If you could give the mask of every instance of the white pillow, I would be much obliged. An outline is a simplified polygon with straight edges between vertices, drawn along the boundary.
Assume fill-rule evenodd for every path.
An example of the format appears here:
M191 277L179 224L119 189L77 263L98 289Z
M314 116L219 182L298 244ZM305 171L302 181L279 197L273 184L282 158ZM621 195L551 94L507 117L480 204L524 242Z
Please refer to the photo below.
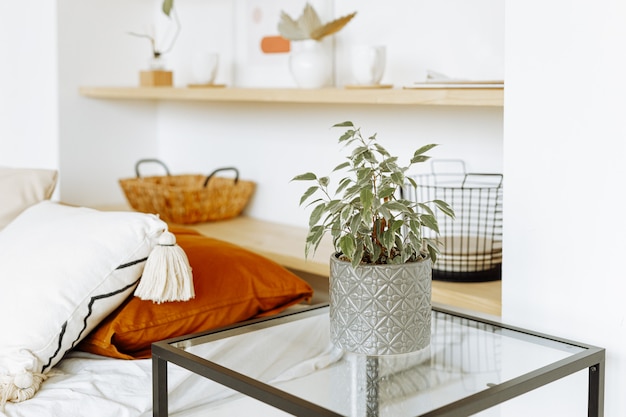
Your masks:
M39 202L50 198L55 188L57 181L57 172L56 170L0 167L0 230L2 229L25 209Z
M91 209L66 206L45 200L27 209L0 232L0 381L0 407L4 394L11 401L20 401L30 398L36 391L50 369L103 319L122 303L133 291L142 273L146 259L167 225L155 215L131 212L102 212Z

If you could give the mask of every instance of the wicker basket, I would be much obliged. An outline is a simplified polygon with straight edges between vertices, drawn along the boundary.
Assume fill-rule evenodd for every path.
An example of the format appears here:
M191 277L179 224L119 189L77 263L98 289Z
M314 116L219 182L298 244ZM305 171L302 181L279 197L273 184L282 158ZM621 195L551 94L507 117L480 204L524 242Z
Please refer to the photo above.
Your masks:
M232 167L218 168L208 176L200 175L171 175L164 163L159 160L151 159L144 159L137 162L135 167L137 178L124 179L118 180L131 207L137 211L149 213L157 213L164 221L181 224L189 224L228 219L238 216L242 212L249 200L254 190L255 186L254 182L239 180L239 171ZM147 162L155 162L163 166L167 174L166 176L140 177L139 166ZM218 172L227 170L235 172L235 178L227 178L214 176Z

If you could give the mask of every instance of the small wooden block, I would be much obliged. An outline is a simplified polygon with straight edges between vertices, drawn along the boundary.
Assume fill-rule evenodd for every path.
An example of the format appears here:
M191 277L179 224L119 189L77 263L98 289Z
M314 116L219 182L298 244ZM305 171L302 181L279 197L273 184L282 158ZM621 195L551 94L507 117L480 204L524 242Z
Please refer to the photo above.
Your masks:
M161 86L173 86L173 75L172 71L154 70L149 71L140 71L140 86L144 87Z

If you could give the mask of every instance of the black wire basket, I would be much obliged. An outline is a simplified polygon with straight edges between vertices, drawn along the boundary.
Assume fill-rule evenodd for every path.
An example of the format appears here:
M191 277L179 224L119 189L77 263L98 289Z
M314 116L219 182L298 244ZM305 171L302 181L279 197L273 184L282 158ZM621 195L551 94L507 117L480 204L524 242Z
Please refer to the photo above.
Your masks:
M445 281L468 282L494 281L501 279L502 254L502 218L503 174L467 173L463 160L432 160L431 165L431 173L411 176L417 183L417 189L408 183L402 190L403 198L424 203L437 199L447 202L455 212L456 218L452 219L437 211L436 215L440 233L438 239L441 243L441 252L433 269L433 279ZM436 237L432 231L424 230L427 237Z

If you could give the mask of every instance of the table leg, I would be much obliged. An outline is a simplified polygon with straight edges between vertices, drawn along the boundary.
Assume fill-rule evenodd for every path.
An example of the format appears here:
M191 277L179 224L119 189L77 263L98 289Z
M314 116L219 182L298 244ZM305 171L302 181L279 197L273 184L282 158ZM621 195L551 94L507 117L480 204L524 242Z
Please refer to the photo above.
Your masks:
M588 417L604 417L604 363L600 363L589 367L589 383L588 406Z
M153 417L168 417L168 396L167 365L167 361L160 358L160 357L153 355L152 358L152 370L153 376L152 380L153 388L152 390L153 394Z

